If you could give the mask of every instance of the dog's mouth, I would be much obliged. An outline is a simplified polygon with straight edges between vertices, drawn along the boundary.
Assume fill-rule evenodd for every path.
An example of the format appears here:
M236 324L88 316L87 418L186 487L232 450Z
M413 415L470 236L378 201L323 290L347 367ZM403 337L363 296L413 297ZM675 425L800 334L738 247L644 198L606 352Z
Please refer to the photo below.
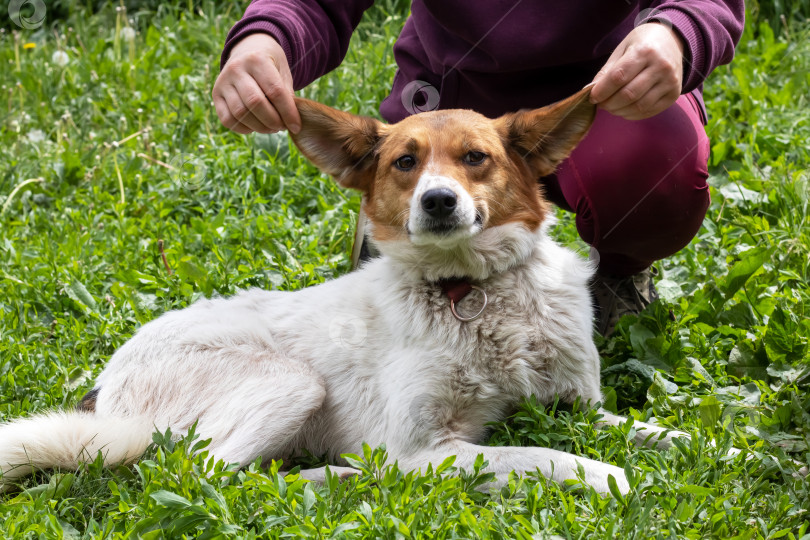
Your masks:
M424 229L425 232L441 236L446 236L451 234L460 227L457 219L454 220L430 220L425 224Z
M405 230L412 242L418 244L436 243L441 245L450 242L461 241L476 235L484 229L485 215L481 209L476 208L473 219L466 222L456 215L443 219L428 218L420 220L416 229L412 229L409 223L405 223Z

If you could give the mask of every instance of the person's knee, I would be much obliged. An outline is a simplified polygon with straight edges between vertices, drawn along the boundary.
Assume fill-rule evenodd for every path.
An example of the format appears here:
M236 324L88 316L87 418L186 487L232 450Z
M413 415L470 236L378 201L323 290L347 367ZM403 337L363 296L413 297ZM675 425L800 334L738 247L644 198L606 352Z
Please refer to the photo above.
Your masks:
M593 206L592 213L600 217L598 236L602 238L594 238L595 243L603 246L624 243L629 245L648 244L650 253L656 253L655 259L670 255L688 244L698 231L708 208L710 199L706 176L697 171L683 167L676 167L664 175L630 179L627 185L617 188L623 191L622 204L616 204L615 198L590 201Z
M629 258L649 262L671 255L686 245L698 231L709 205L709 192L706 182L709 141L698 120L691 118L684 107L677 105L659 116L638 122L631 122L600 111L590 133L557 174L567 203L577 212L577 226L582 238L602 252L609 252Z
M681 154L678 161L673 162L670 152L653 144L644 149L646 153L640 161L629 160L623 168L624 172L600 179L592 183L578 210L577 224L583 237L599 249L651 261L669 256L686 246L699 230L710 202L709 190L706 181L708 175L698 156Z

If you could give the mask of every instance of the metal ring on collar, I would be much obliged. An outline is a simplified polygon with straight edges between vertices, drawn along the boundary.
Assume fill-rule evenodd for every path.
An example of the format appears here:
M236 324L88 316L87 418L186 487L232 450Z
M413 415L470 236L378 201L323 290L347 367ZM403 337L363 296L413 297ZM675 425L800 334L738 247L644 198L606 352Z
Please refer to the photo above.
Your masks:
M488 303L488 298L486 292L482 288L472 285L471 284L472 289L478 291L482 294L483 298L483 304L480 309L475 315L468 317L463 317L458 314L455 308L455 302L451 299L450 303L450 307L451 311L455 318L462 322L468 322L477 319L482 314Z

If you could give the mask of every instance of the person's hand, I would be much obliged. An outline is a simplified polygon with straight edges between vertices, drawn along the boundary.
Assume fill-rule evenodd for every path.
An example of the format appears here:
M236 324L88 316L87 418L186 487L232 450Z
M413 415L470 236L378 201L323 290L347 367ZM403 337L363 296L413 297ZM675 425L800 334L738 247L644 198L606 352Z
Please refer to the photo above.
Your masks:
M293 81L286 57L279 43L268 34L256 33L247 36L239 41L232 50L228 60L214 84L212 95L218 117L224 126L235 132L243 134L254 132L271 133L286 129L296 134L300 130L301 120L294 101Z
M682 89L683 67L683 44L680 37L669 27L656 23L646 23L634 28L618 46L594 80L594 86L591 92L591 101L612 114L631 120L638 120L655 116L670 107L678 98Z

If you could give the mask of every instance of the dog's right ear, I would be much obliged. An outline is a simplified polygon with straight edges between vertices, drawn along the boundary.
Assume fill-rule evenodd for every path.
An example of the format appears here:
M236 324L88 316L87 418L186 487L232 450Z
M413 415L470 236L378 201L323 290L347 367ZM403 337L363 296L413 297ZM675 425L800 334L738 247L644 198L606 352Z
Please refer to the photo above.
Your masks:
M349 114L304 98L294 98L302 120L302 127L298 134L291 134L292 139L300 151L322 171L333 176L341 186L367 192L374 177L377 148L386 126L375 119Z
M560 163L567 157L586 134L593 122L597 107L589 102L591 87L590 85L572 96L557 103L538 109L521 111L504 115L495 121L505 141L520 154L532 171L533 175L537 178L552 174Z

